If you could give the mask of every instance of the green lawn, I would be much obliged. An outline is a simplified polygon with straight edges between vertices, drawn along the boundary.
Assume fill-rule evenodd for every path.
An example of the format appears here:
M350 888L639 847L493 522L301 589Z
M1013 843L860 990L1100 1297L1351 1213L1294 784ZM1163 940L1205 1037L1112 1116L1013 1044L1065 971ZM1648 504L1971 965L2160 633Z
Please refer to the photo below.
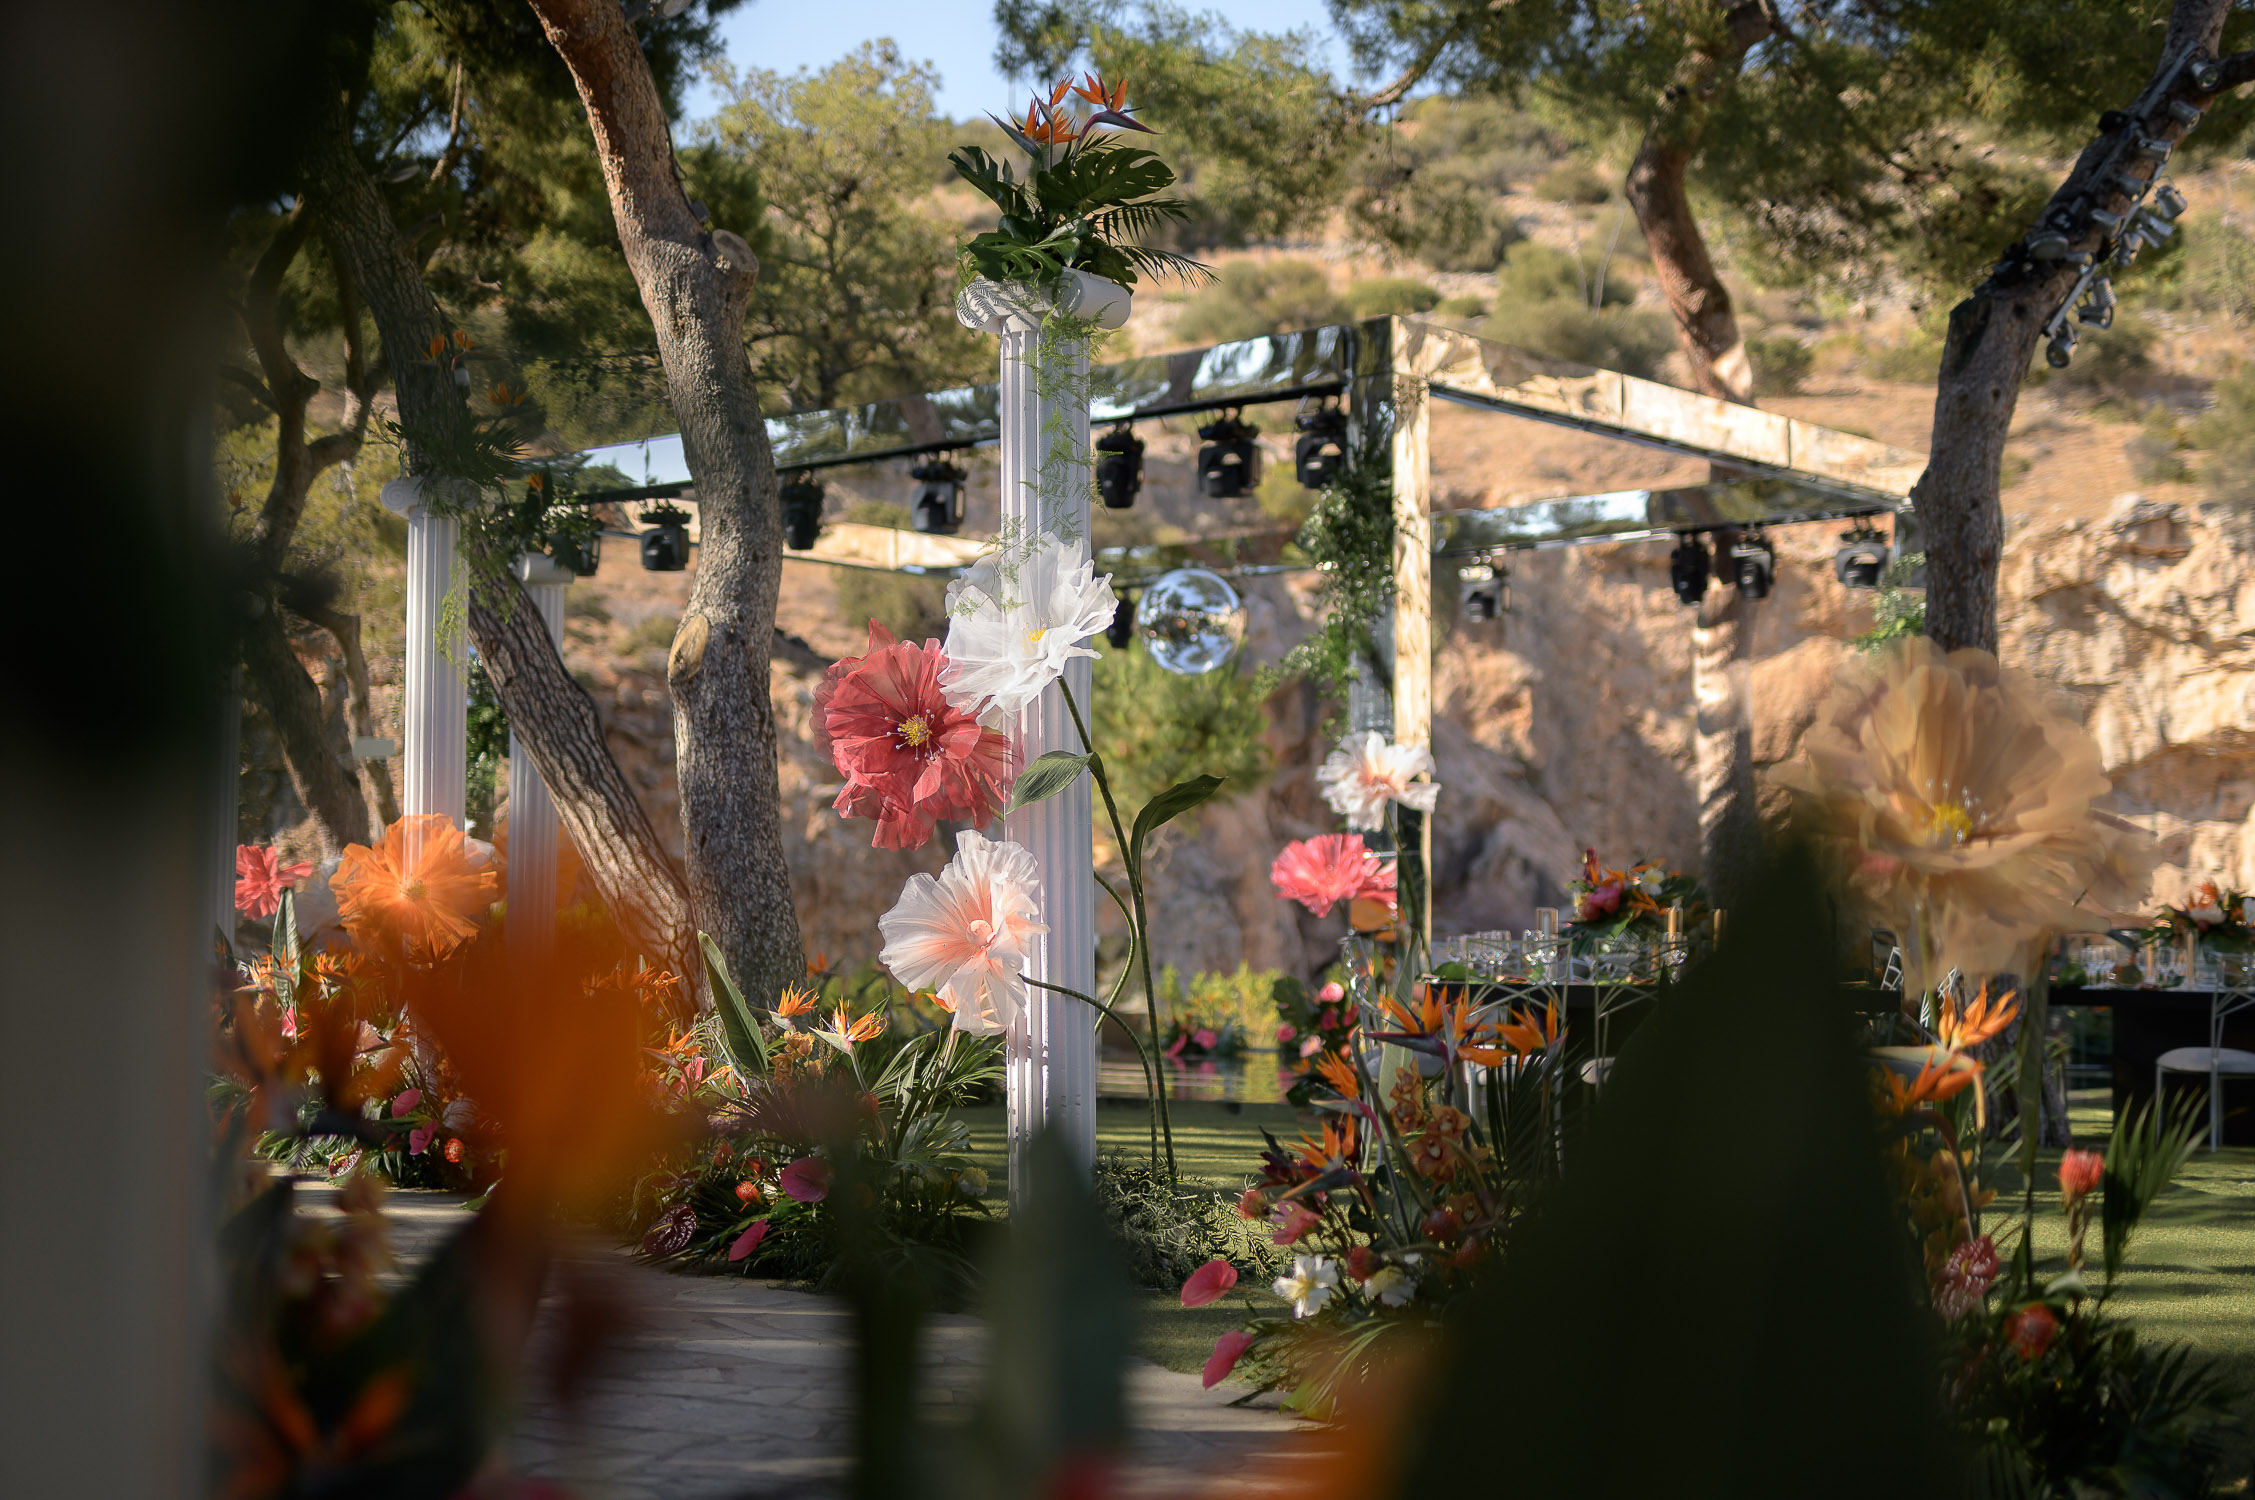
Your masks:
M2246 1389L2255 1394L2255 1148L2233 1148L2212 1154L2201 1149L2152 1209L2133 1244L2116 1298L2117 1307L2155 1337L2184 1340L2229 1362ZM1290 1106L1182 1101L1171 1106L1178 1161L1185 1176L1224 1191L1235 1192L1255 1175L1263 1127L1289 1144L1302 1130ZM1172 1291L1140 1292L1143 1352L1170 1369L1199 1369L1219 1334L1244 1323L1243 1288L1222 1302L1196 1311L1182 1309ZM1142 1159L1149 1148L1145 1108L1138 1102L1106 1099L1099 1108L1098 1148ZM2063 1266L2065 1236L2056 1187L2057 1152L2046 1152L2038 1171L2036 1250L2041 1258ZM1002 1108L998 1105L962 1112L972 1131L975 1153L1002 1194L1007 1176ZM2078 1141L2101 1146L2110 1123L2103 1092L2077 1092L2072 1121Z

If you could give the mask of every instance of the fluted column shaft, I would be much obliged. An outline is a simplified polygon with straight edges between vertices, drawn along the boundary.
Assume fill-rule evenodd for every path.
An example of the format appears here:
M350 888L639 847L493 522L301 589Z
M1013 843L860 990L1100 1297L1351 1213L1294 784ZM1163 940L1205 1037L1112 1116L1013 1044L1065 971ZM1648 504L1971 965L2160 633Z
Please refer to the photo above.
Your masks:
M554 801L531 756L512 729L510 740L509 834L506 869L507 935L512 950L519 953L544 952L553 942L558 891L559 820ZM561 645L567 590L573 574L543 554L524 554L516 568L553 641Z

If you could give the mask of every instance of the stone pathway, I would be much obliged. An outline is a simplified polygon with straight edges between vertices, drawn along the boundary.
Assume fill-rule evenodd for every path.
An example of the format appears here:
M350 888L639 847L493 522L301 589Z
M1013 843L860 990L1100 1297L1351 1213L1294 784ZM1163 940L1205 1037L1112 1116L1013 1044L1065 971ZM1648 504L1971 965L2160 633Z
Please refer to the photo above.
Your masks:
M850 1315L841 1303L785 1284L728 1277L678 1275L637 1264L608 1247L588 1242L572 1252L577 1273L605 1276L633 1311L629 1329L569 1412L551 1403L535 1404L520 1425L513 1451L520 1473L567 1484L583 1500L728 1500L841 1493L852 1426ZM1273 1409L1231 1407L1232 1389L1202 1390L1197 1378L1136 1360L1128 1371L1132 1439L1125 1492L1144 1496L1244 1494L1300 1449L1299 1425ZM942 1409L972 1400L984 1338L984 1327L973 1317L941 1316L927 1333L927 1399ZM411 1265L462 1222L457 1200L438 1194L400 1191L386 1197L398 1258ZM317 1187L302 1194L310 1206L327 1194Z

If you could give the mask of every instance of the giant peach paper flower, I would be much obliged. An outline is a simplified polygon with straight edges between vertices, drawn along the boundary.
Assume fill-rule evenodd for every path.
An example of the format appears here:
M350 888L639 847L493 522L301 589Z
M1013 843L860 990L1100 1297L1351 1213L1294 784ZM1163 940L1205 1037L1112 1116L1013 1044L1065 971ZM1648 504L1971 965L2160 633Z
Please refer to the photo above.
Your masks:
M491 866L474 864L462 832L442 814L404 816L389 827L379 847L348 845L331 880L343 923L357 942L396 937L417 958L441 959L477 933L476 922L500 895Z
M910 877L897 904L878 921L885 943L878 960L910 990L933 990L954 1013L955 1029L981 1035L1000 1033L1010 1025L1025 1002L1027 985L1021 970L1033 937L1048 930L1037 918L1040 907L1039 870L1030 852L1016 843L990 840L967 830L958 836L958 853L938 877L921 873Z
M982 728L974 714L950 704L939 683L948 659L935 640L921 646L901 641L872 619L867 653L833 664L815 693L816 724L846 784L833 805L842 816L874 818L878 825L873 844L881 849L922 847L941 817L988 823L1006 799L1010 774L1007 742L999 732Z
M1272 884L1280 897L1299 902L1318 918L1327 917L1337 903L1360 897L1392 903L1396 895L1396 870L1369 850L1359 834L1334 835L1290 842L1276 857L1271 868Z
M1375 730L1345 737L1320 766L1317 776L1325 801L1346 820L1350 830L1377 830L1383 828L1386 805L1392 801L1426 813L1433 812L1441 787L1435 782L1415 778L1432 776L1435 762L1424 747L1392 744Z
M1071 659L1098 655L1082 643L1110 625L1118 608L1109 576L1096 577L1085 545L1051 536L1029 552L1012 550L984 556L948 587L946 599L951 620L941 681L950 703L975 712L987 707L1015 716L1061 676Z
M1876 671L1842 686L1804 738L1802 758L1780 775L1814 828L1844 846L1855 864L1854 884L1878 916L1905 935L1906 988L1921 992L1951 966L1981 975L2017 967L2028 943L2044 934L2112 925L2143 890L2155 856L2143 832L2093 807L2110 789L2096 745L2081 726L2047 706L2035 685L1976 649L1947 654L1920 638L1891 651Z

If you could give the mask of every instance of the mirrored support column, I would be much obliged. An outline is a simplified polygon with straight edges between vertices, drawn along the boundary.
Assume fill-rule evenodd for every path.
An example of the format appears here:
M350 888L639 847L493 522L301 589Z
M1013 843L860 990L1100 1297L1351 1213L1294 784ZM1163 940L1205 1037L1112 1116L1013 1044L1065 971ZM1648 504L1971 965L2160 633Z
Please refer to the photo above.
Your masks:
M437 814L466 827L467 642L442 638L445 600L455 585L458 566L459 520L435 514L424 504L421 480L407 479L386 483L381 496L387 507L404 516L408 524L402 810L406 815Z
M1039 359L1068 360L1084 376L1089 362L1086 340L1042 336L1043 307L1032 289L981 281L958 295L957 316L968 327L1000 336L1000 496L1004 542L1026 548L1058 535L1087 543L1090 522L1087 405L1054 403L1059 385L1082 386L1036 368ZM1005 1071L1013 1207L1021 1206L1029 1178L1028 1151L1042 1130L1054 1129L1084 1169L1094 1162L1097 1061L1095 1014L1081 999L1031 988L1026 1009L1006 1038ZM1044 934L1026 968L1029 976L1085 994L1095 991L1095 890L1092 841L1093 789L1085 775L1064 793L1005 816L1002 836L1029 849L1041 872ZM1062 693L1053 685L1008 728L1014 760L1024 766L1051 749L1083 749ZM1068 272L1067 293L1081 313L1110 328L1125 321L1129 298L1123 288ZM1063 677L1085 715L1092 715L1090 661L1077 657Z
M507 935L512 951L522 954L545 952L553 943L558 892L559 821L554 801L530 754L512 728L509 764L509 834L506 871ZM566 592L575 574L546 554L528 553L519 556L515 568L554 643L561 644L565 615Z

